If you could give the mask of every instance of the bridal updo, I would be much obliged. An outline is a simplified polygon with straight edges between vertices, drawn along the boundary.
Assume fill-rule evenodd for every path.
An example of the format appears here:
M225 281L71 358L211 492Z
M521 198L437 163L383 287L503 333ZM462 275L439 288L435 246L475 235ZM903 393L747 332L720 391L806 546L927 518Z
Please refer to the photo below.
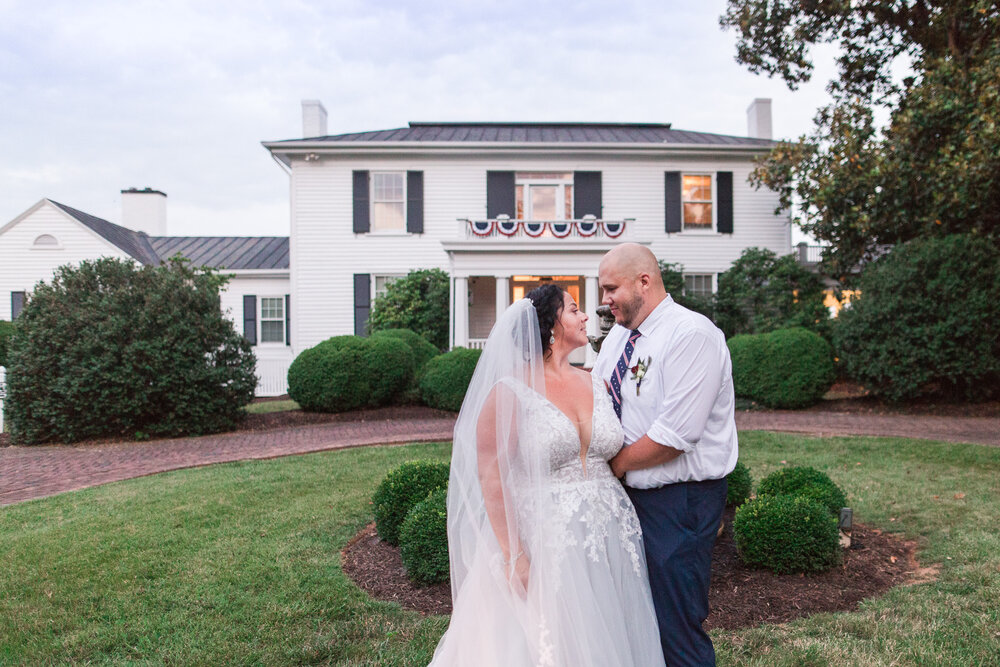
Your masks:
M553 327L558 320L564 307L564 298L565 290L557 285L553 284L544 284L530 291L526 296L533 304L537 315L542 348L543 358L549 353L551 346L550 340L552 336Z

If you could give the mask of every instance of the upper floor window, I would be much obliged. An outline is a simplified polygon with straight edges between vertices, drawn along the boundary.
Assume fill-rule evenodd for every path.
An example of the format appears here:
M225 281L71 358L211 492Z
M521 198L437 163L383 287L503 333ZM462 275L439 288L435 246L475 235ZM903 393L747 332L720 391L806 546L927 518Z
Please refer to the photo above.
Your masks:
M713 223L713 208L712 178L710 174L683 174L682 179L683 224L685 229L712 229Z
M405 206L405 172L372 172L371 183L371 199L372 203L371 226L372 231L406 231Z
M54 236L47 234L42 234L35 239L33 243L33 247L50 248L59 247L58 240Z
M286 324L285 311L285 297L261 297L260 302L260 343L285 343L285 328Z
M516 216L517 220L573 220L573 172L516 172L515 177L515 194Z
M711 297L713 293L713 274L684 274L684 293L686 296Z

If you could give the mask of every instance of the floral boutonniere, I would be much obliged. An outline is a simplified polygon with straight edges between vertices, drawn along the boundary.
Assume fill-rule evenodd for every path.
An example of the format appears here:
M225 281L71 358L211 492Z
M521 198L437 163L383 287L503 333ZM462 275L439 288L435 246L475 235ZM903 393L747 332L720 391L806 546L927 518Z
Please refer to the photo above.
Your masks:
M632 373L632 380L636 381L636 394L638 397L642 381L652 361L651 356L644 361L640 358L636 364L630 369Z

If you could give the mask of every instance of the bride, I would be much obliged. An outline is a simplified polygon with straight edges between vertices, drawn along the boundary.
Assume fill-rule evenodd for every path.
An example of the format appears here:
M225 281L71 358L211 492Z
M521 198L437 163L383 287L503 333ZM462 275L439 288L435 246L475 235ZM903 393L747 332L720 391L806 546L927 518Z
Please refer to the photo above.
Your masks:
M555 285L543 285L507 309L493 328L478 364L456 424L448 496L448 529L453 609L450 626L437 647L431 666L493 665L507 667L538 665L621 667L664 665L648 580L639 524L631 503L606 462L622 448L623 434L602 381L568 363L569 353L587 343L586 317L568 293Z

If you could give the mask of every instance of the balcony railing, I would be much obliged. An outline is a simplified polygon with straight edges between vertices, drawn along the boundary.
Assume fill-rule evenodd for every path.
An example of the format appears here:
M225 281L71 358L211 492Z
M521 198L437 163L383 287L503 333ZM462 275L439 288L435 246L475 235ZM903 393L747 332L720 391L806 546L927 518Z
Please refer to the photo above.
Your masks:
M597 219L589 216L582 219L564 220L516 220L503 216L493 219L479 220L459 219L461 235L468 239L481 238L500 238L523 239L530 238L617 239L625 233L628 223L634 220L630 218L619 220L607 220Z
M801 242L796 246L798 263L808 266L814 265L820 262L822 258L822 252L825 246L815 245L810 245L805 242Z

